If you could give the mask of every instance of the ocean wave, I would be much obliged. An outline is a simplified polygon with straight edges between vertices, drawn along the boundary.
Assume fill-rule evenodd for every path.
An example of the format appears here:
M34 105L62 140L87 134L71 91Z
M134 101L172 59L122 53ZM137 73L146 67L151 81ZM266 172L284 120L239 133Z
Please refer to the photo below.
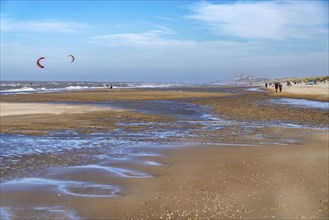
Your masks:
M17 83L14 84L10 83L1 83L0 86L3 87L7 86L12 87L21 85L19 83L15 84Z
M7 95L12 94L19 94L36 93L55 92L67 91L74 90L92 89L95 88L100 88L102 87L97 87L79 86L69 86L67 87L50 88L42 87L38 88L28 87L24 87L12 89L1 90L0 93L1 94Z
M11 93L20 92L35 91L37 90L35 88L27 87L21 87L23 88L19 88L6 90L0 91L3 92L13 92Z
M159 88L167 88L181 86L187 84L175 83L164 83L158 82L160 83L146 82L59 82L55 81L47 82L41 82L35 81L37 82L19 81L21 82L13 81L2 82L0 89L0 95L20 94L35 93L58 92L74 90L98 89L108 87L105 85L111 84L115 88Z
M75 90L78 89L76 90L83 89L87 89L92 87L84 86L67 86L69 87L65 87L65 89L71 90Z
M124 88L166 88L170 87L179 86L183 84L173 83L137 83L131 82L133 83L120 83L114 84L115 87Z

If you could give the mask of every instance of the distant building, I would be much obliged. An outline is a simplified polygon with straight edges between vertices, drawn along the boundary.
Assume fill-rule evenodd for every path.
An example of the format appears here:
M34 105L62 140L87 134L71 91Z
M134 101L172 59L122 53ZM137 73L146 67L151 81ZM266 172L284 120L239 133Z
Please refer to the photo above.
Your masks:
M269 79L259 77L255 75L243 74L239 74L234 77L234 81L239 82L254 82L265 81Z

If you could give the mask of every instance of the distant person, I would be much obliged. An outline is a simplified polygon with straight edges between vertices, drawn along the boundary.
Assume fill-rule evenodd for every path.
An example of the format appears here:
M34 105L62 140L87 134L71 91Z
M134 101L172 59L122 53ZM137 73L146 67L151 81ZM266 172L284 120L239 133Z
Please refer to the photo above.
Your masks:
M108 83L104 85L109 89L112 89L113 88L112 84Z
M266 89L268 86L268 84L266 82L265 85Z
M278 92L279 84L277 81L274 85L276 93Z
M282 84L280 82L278 86L279 86L279 91L282 92Z

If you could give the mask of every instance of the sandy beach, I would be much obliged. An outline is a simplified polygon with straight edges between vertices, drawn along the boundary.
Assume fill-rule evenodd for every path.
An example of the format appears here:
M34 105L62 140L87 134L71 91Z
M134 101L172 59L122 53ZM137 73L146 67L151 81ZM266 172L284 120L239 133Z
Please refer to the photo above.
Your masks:
M300 98L314 100L324 101L328 102L329 100L329 82L323 83L324 82L320 82L315 85L308 85L304 83L302 84L292 84L292 86L286 86L285 83L280 83L284 86L283 88L283 92L275 93L275 91L274 87L269 87L268 90L271 91L271 95L276 96L283 97Z
M78 219L175 219L179 218L214 219L328 219L328 110L272 105L279 97L271 93L250 91L246 88L233 87L224 91L219 87L210 88L180 89L176 91L128 90L118 90L110 94L106 91L94 91L6 96L1 97L1 130L3 140L11 143L12 135L27 134L27 143L40 144L38 140L49 141L51 137L57 138L50 145L60 147L70 139L70 145L81 144L86 147L49 151L47 144L44 152L7 156L1 158L1 219ZM74 130L76 134L57 132ZM128 145L117 145L128 139ZM303 97L310 98L308 89ZM321 90L321 95L326 96L326 90ZM108 100L119 102L115 106ZM95 106L94 102L104 104ZM125 147L130 154L124 152ZM193 116L184 118L188 114Z

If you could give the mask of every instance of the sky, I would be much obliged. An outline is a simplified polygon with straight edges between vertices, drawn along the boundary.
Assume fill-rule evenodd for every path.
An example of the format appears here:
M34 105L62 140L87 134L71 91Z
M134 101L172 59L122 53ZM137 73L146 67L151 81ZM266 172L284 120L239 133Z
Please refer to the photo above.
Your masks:
M31 1L1 0L1 80L84 81L140 82L200 82L229 81L239 74L252 74L265 78L298 77L328 75L328 0L310 0L282 1L278 0L220 1L176 1L172 0L146 1L130 0L110 1ZM41 57L46 57L41 62L46 68L37 68L36 61ZM70 54L75 55L75 61L71 63Z

